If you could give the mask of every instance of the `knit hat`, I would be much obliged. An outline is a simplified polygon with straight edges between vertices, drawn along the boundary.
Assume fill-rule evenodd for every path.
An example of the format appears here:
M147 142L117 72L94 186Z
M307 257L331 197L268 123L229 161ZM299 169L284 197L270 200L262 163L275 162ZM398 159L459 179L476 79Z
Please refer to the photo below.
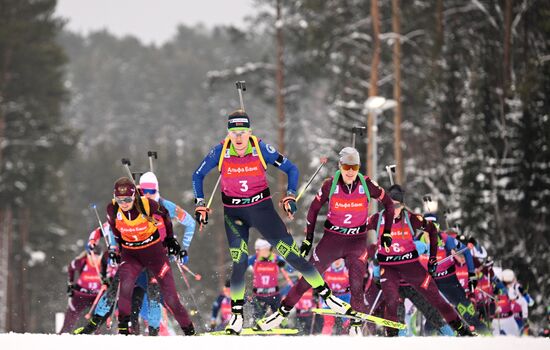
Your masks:
M360 165L360 157L358 152L355 148L349 147L344 147L339 153L339 160L340 164L353 165Z
M388 191L391 199L398 202L403 203L404 201L404 196L405 192L399 184L395 184L391 186Z
M271 248L271 244L267 241L263 239L257 239L255 243L255 249L260 249Z
M136 188L132 181L128 178L127 177L123 177L118 179L115 183L114 188L114 196L118 197L129 196L134 196L136 192Z
M157 192L154 199L158 201L159 193L159 189L158 180L155 174L151 172L145 172L140 178L140 188L143 190L149 189L150 190L156 190Z
M240 109L239 109L231 113L228 117L228 130L232 130L236 131L241 130L249 130L250 128L250 121L248 116L246 112Z

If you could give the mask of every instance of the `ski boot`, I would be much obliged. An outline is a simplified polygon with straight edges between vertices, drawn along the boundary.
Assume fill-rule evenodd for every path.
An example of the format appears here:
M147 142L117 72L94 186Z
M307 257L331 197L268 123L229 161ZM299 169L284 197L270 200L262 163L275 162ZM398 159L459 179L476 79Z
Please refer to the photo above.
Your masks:
M281 305L276 312L267 317L260 320L256 323L255 329L260 330L267 331L279 327L289 314L292 309L284 305Z
M318 293L322 297L329 308L333 311L340 314L345 315L353 315L357 313L351 308L351 305L345 302L333 295L331 290L326 283L322 286L318 287L313 290Z
M231 308L232 314L230 319L225 329L225 333L229 335L239 335L242 330L244 321L243 314L244 300L239 300L233 301L232 299L231 304L232 304Z
M148 335L151 336L158 336L159 332L159 328L151 326L148 326Z
M195 331L193 323L191 322L188 326L184 327L182 327L182 332L183 330L184 335L188 336L192 336L196 335L196 331Z
M350 322L349 333L350 336L362 336L363 334L362 328L363 326L363 322L360 320L356 320L352 319Z
M477 336L477 333L471 331L468 325L463 322L459 319L449 322L449 326L454 329L459 337L472 337Z
M77 335L78 334L94 334L103 323L105 319L104 317L96 315L93 315L86 326L77 328L73 332L73 334Z
M124 335L128 335L133 334L132 329L132 323L130 320L130 316L126 316L119 319L118 328L118 334Z

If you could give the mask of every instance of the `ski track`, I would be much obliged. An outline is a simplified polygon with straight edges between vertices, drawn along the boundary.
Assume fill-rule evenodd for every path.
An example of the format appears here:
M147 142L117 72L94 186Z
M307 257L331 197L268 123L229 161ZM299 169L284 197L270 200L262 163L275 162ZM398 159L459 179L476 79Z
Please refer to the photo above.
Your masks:
M416 349L461 350L493 349L504 350L508 349L519 350L525 350L550 349L550 339L529 337L488 337L466 338L438 337L410 337L394 338L372 337L322 336L272 336L268 339L262 336L207 336L185 337L181 336L159 337L108 335L84 335L24 334L9 333L0 335L0 350L25 350L29 349L48 350L75 349L82 350L103 348L136 350L175 349L223 349L231 350L236 349L260 349L264 350L279 349L313 349L317 350L328 349L385 349L389 350L398 349L412 350Z

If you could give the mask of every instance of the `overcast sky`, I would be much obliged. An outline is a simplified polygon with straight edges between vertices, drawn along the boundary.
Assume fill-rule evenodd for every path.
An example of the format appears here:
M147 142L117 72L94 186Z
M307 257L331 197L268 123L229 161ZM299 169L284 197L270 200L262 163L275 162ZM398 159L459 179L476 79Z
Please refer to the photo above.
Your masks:
M133 35L148 43L162 43L172 37L176 32L177 24L195 25L200 22L209 27L221 24L233 24L241 28L244 17L253 13L253 0L58 0L56 14L69 20L66 26L69 30L86 33L91 30L106 29L118 36Z

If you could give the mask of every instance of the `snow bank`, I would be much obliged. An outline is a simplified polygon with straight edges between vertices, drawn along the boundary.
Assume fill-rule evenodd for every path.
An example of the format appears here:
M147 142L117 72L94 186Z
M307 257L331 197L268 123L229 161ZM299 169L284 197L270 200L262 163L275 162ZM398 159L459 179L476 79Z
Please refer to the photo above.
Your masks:
M95 335L78 335L18 334L0 334L0 349L5 350L25 350L29 349L50 350L75 349L82 350L114 349L133 350L182 349L197 349L204 350L209 349L226 350L241 349L282 350L300 349L329 350L347 349L351 350L358 349L386 350L401 349L413 350L417 349L460 350L494 349L503 350L509 349L518 350L527 350L550 349L550 340L545 338L517 337L497 337L457 338L441 337L433 338L423 337L395 338L363 337L359 338L340 336L271 336L267 337L257 336L236 337L232 336L206 336L186 337L181 336L165 337L123 336Z

